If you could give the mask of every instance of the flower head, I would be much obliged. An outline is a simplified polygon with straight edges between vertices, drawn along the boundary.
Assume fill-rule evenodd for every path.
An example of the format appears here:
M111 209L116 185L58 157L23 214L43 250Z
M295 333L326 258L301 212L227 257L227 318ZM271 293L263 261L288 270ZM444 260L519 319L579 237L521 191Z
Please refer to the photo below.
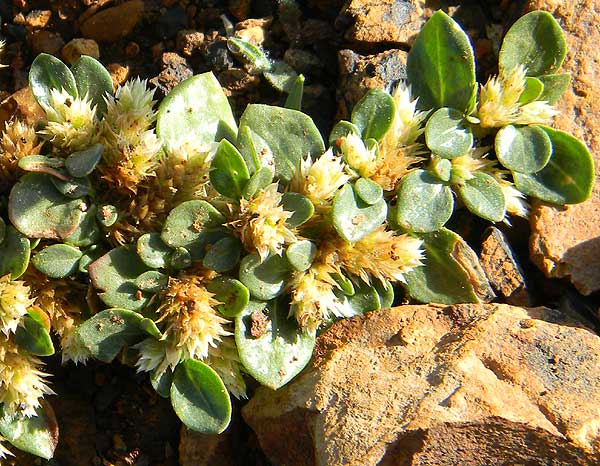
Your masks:
M138 372L150 372L156 370L158 374L163 374L169 368L173 371L181 359L182 351L171 340L160 340L150 337L137 344L132 347L139 351L140 356L138 360L135 364Z
M495 161L485 158L488 148L486 147L473 147L466 155L455 158L451 160L452 167L451 178L451 183L456 184L464 184L464 182L474 178L474 173L479 172L487 172L493 176L495 172Z
M25 156L39 154L43 143L39 138L33 127L19 120L14 119L7 122L0 137L0 193L11 188L18 175L18 163L21 158Z
M30 288L22 281L12 280L9 274L0 278L0 331L6 336L15 332L17 327L23 316L27 314L28 308L33 304L34 300L30 298Z
M246 385L242 375L242 368L237 349L235 345L235 340L230 336L225 336L217 348L213 347L209 348L209 357L205 362L219 375L227 389L232 395L239 399L243 398L247 398L246 391Z
M59 332L62 357L62 363L64 364L69 361L71 361L76 365L80 363L85 364L90 357L92 356L90 350L86 347L78 333L78 325L76 325L74 319L66 319L66 322L61 327Z
M367 149L364 143L360 137L352 133L340 138L338 144L345 161L351 168L357 172L359 176L366 178L370 178L374 173L377 167L376 158L376 151L373 149Z

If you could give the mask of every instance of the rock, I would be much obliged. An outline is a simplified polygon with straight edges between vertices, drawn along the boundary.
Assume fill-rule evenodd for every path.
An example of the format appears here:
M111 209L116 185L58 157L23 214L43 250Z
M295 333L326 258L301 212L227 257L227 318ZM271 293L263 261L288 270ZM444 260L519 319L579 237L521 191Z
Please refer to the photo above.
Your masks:
M342 10L335 23L337 28L345 29L344 38L351 42L354 46L369 50L383 46L390 46L397 47L411 44L425 22L418 0L350 0Z
M34 55L37 55L41 53L47 53L52 55L59 56L61 50L65 44L65 43L60 34L44 30L36 30L31 33L30 37L32 50Z
M251 0L228 0L228 10L237 20L242 21L248 18L250 10L251 4Z
M290 48L284 53L284 60L299 73L309 74L313 74L320 69L322 69L324 65L318 56L308 51L300 49Z
M158 36L163 40L175 38L178 32L179 31L186 28L188 20L186 10L177 4L176 6L169 8L160 16L158 20L153 26L155 29Z
M124 66L117 63L113 63L106 66L111 76L113 83L115 89L126 82L129 76L130 71L128 66Z
M100 56L100 52L98 44L92 39L75 38L69 42L63 47L61 52L62 56L69 64L73 64L75 62L83 55L91 56L97 60Z
M12 118L16 118L24 121L33 126L38 126L47 119L45 113L34 97L29 86L27 86L14 93L0 103L0 130L3 130L6 122Z
M178 84L188 78L193 76L193 71L185 58L173 52L166 53L163 53L161 60L163 69L157 77L151 79L150 83L156 87L161 92L166 95Z
M201 434L182 427L180 435L179 456L179 466L236 466L238 463L234 459L234 450L231 446L231 435L229 429L222 434L214 435Z
M204 34L201 32L193 30L183 30L178 32L176 43L177 45L177 50L187 57L191 57L193 53L200 50L204 42Z
M115 42L129 35L141 19L144 11L144 4L143 0L131 0L121 4L101 11L88 18L82 23L80 27L82 35L87 38L93 39L99 42Z
M600 338L580 322L548 308L527 309L502 305L464 305L446 307L435 305L401 306L339 321L318 338L313 361L297 379L276 392L261 386L243 410L244 418L255 432L263 450L272 463L289 466L344 465L465 466L506 464L515 465L597 465L600 457L600 420L598 408L600 401Z
M528 291L523 272L504 234L497 228L491 227L488 232L487 236L482 244L480 255L480 262L492 286L497 293L504 298L506 303L518 306L530 306L532 301Z
M132 58L137 56L140 52L140 47L137 42L131 41L126 45L125 49L125 53L127 57Z
M600 160L600 91L596 84L600 69L600 57L597 44L600 40L600 0L529 0L527 9L546 9L557 19L565 32L568 50L566 60L560 72L570 72L572 76L572 85L557 104L561 114L555 118L554 126L579 138L585 142L594 157L596 169L596 182L590 199L584 203L563 207L557 207L542 203L534 203L531 218L532 234L530 240L532 261L549 277L568 277L580 292L587 295L600 289L600 186L599 180Z
M46 27L50 21L52 16L52 11L48 10L34 10L29 12L25 18L25 25L33 29Z
M268 29L272 22L272 17L265 17L267 18L254 19L250 19L237 23L234 34L235 37L245 40L257 46L262 46L266 39L268 34Z
M205 50L205 58L210 67L219 71L233 68L234 63L233 60L232 55L229 50L226 39L219 38L209 43Z
M225 70L218 74L218 79L227 96L238 95L244 94L258 87L260 83L260 77L256 75L252 75L243 69L233 68L234 69Z
M354 106L370 88L391 88L401 80L406 79L406 61L407 53L401 50L391 50L375 55L362 56L349 50L341 50L338 55L339 73L339 82L337 90L338 112L336 119L348 119Z

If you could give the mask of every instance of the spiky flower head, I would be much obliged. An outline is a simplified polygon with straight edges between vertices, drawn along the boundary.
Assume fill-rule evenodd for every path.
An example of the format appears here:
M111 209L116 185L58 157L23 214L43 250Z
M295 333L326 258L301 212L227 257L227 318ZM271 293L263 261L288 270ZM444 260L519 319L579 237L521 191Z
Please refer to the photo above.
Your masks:
M181 359L182 353L181 349L176 346L173 341L167 340L160 340L150 337L145 339L132 347L137 349L140 355L138 360L135 364L138 372L150 372L156 370L158 374L162 374L170 367L173 371Z
M466 155L455 158L451 160L452 167L451 176L451 183L461 185L466 181L473 179L476 172L486 172L493 176L495 172L495 162L486 158L485 156L488 149L487 147L473 147ZM433 160L438 156L432 156Z
M287 226L286 220L292 216L292 212L284 210L282 202L282 195L278 190L278 183L273 183L260 192L253 198L249 200L242 198L240 202L240 211L239 218L229 224L239 233L242 242L248 251L257 251L263 261L270 254L281 254L284 245L297 241L295 233Z
M214 294L208 291L205 286L204 277L193 275L180 278L170 278L167 289L163 292L160 306L157 311L160 316L158 321L166 323L165 338L170 338L183 353L184 358L204 359L208 356L209 346L215 347L222 337L231 334L225 328L229 321L220 316L216 310L216 306L221 303L214 298Z
M232 395L239 399L243 398L247 398L246 391L246 385L242 373L242 367L234 339L230 336L225 336L217 348L213 347L209 348L209 357L205 362L219 375L227 389Z
M330 149L314 161L308 156L301 160L299 169L296 172L291 184L291 189L308 197L317 208L322 207L328 207L336 192L351 179L348 173L342 158L335 156L332 150Z
M0 138L0 193L11 188L18 175L18 163L21 158L25 156L39 154L43 143L39 138L33 127L19 120L14 119L5 123L5 126Z
M60 331L57 331L60 337L60 341L62 358L62 363L64 364L69 361L71 361L76 365L80 363L85 364L90 357L92 356L90 350L86 347L78 333L78 326L73 318L68 319L64 319L65 323L61 326Z
M507 214L528 218L529 212L529 205L524 194L516 188L516 186L505 178L507 173L506 171L497 170L492 174L501 187L506 203L506 210ZM507 217L504 221L510 225L510 222Z
M14 454L9 450L5 447L4 448L3 442L7 440L4 437L0 436L0 459L4 459L8 456L14 456Z
M357 172L360 177L369 178L375 173L377 167L376 152L375 148L368 149L360 137L352 133L351 133L346 136L341 137L339 140L338 145L345 161L353 170Z
M19 350L17 346L9 340L0 341L0 403L3 403L8 412L12 414L19 413L28 417L35 415L36 410L40 405L40 399L45 395L54 393L46 384L44 378L48 375L38 370L42 362L28 353Z
M50 140L54 146L66 151L76 151L84 149L98 141L98 120L96 116L96 106L85 96L81 98L74 98L65 89L59 90L55 88L50 91L49 104L41 104L47 115L48 124L40 133Z
M12 280L10 274L0 277L0 331L6 336L15 332L17 327L23 316L27 314L28 308L33 304L34 300L30 298L30 288L22 281Z

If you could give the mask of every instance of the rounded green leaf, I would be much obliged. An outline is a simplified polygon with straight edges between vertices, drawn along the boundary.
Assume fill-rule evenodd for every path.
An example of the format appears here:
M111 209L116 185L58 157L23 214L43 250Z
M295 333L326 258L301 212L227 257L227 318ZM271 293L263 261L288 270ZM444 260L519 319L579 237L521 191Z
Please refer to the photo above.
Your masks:
M168 276L162 273L155 270L152 270L145 272L138 276L135 281L135 284L138 289L150 293L157 293L163 289L167 286L169 280Z
M129 310L116 308L102 311L96 314L81 324L78 330L78 334L82 342L90 352L94 358L104 362L110 362L115 358L125 345L131 345L142 339L145 335L145 331L139 326L144 317L138 313Z
M79 95L83 97L87 97L96 107L98 115L102 115L106 110L105 96L113 94L113 82L110 74L104 66L98 61L92 57L83 55L72 65L71 70L75 79Z
M103 145L98 143L91 146L87 149L70 154L67 158L64 163L67 170L71 176L78 178L84 177L91 174L100 160L104 149Z
M252 65L253 71L262 72L270 70L272 65L271 61L262 49L245 40L234 37L229 37L227 43L229 50L236 55L240 55L248 62Z
M97 245L93 245L85 251L81 257L78 264L78 268L79 272L87 274L89 265L103 255L103 250Z
M234 269L239 262L242 246L240 242L237 238L231 236L227 236L207 247L207 251L203 259L203 266L209 269L219 272L224 272Z
M189 251L183 247L175 248L170 258L170 267L176 270L184 269L190 267L192 264L192 257Z
M19 347L36 356L49 356L55 353L54 347L43 316L37 311L30 309L28 315L24 316L15 333L15 340Z
M88 177L80 178L72 178L62 179L54 176L49 178L52 183L59 192L68 198L77 199L93 194L93 188Z
M158 328L156 324L152 319L148 318L143 318L139 324L140 328L149 335L155 338L155 339L159 339L163 338L163 334Z
M586 146L579 140L567 133L546 127L540 127L547 133L551 141L553 149L552 155L547 165L538 172L530 174L513 173L514 180L517 187L523 193L554 204L573 204L585 201L591 194L594 181L594 165L592 157Z
M550 74L537 77L544 85L543 91L537 99L541 101L546 101L550 104L555 104L569 87L571 80L570 74L567 73L563 74Z
M52 89L65 90L74 98L78 97L77 85L71 70L60 60L51 55L44 53L40 53L33 61L29 74L29 82L33 95L39 104L49 106L50 104L50 92Z
M215 294L215 299L222 303L217 306L218 311L225 316L232 318L236 317L244 310L248 303L250 295L248 290L240 281L227 277L219 276L206 285L207 290Z
M211 163L210 176L210 180L213 186L220 194L233 199L240 199L242 191L250 177L246 164L243 158L236 148L228 141L224 139L220 143Z
M544 85L542 81L535 77L527 77L525 81L525 87L519 99L519 103L526 104L538 100L544 89Z
M268 167L261 167L250 177L243 190L242 196L246 199L251 199L259 192L265 188L272 183L273 177L273 171Z
M331 132L329 137L328 142L330 146L336 146L336 142L341 138L350 135L348 134L353 134L361 138L361 132L358 127L349 121L342 120L336 123Z
M118 219L118 211L116 207L109 204L105 204L100 206L100 207L97 211L97 218L100 223L104 226L108 228L115 224Z
M533 173L542 169L548 162L552 153L552 145L549 137L541 128L534 126L517 127L509 125L500 130L497 134L495 140L495 149L497 157L503 166L509 169L523 173Z
M451 160L447 159L438 158L433 160L430 169L441 181L445 182L449 182L451 178L452 172L452 165Z
M281 92L289 93L298 79L298 73L283 60L273 60L270 69L262 72L267 81L276 89Z
M52 408L48 402L42 399L39 406L35 411L35 415L28 417L18 414L11 414L0 403L0 434L15 447L23 451L40 457L45 459L49 459L53 457L55 449L58 443L58 426L54 412Z
M78 264L82 254L80 250L74 247L64 244L54 244L43 249L32 257L32 264L42 273L51 278L63 278L75 273L78 269Z
M301 194L292 192L287 192L282 195L282 204L285 211L292 212L292 216L287 219L286 222L292 228L300 226L310 219L314 213L314 206L310 200L305 196Z
M95 205L91 205L83 215L79 224L75 230L69 235L64 238L64 242L72 246L81 247L87 247L98 242L102 239L102 236L97 223L97 209Z
M384 136L391 126L394 117L395 109L394 101L390 94L384 91L377 89L372 89L367 92L355 106L352 111L351 120L354 125L358 128L363 139L373 138L379 141Z
M465 206L474 214L493 222L498 222L503 220L506 213L506 201L502 190L498 182L492 176L479 172L473 174L473 178L464 182L464 184L458 187L458 191Z
M528 76L538 76L548 73L555 73L562 64L566 53L566 44L562 30L560 26L550 13L542 11L533 11L523 16L513 24L505 36L499 53L499 64L500 68L508 71L520 65L525 66Z
M13 280L21 276L27 269L30 259L31 251L30 242L28 238L9 225L6 227L3 241L0 244L0 277L10 273Z
M170 391L171 402L175 412L181 420L189 429L206 434L217 434L223 432L229 424L231 417L231 403L229 395L222 381L216 372L204 363L196 360L189 359L180 363L176 368Z
M22 233L32 238L63 239L74 231L80 223L83 212L88 208L82 200L67 198L57 190L48 175L37 173L27 173L13 187L10 194L8 206L9 217L13 225Z
M240 263L239 280L246 286L253 297L260 300L270 300L282 294L290 277L290 266L286 259L278 255L271 255L261 261L260 257L257 253L253 253L244 257Z
M463 116L461 112L451 108L441 108L434 113L429 119L425 128L425 136L427 145L434 154L447 159L451 159L466 155L473 145L473 135L470 126Z
M463 111L469 108L475 96L476 91L475 64L473 50L467 35L455 21L442 11L437 11L427 22L418 35L408 55L407 62L407 74L413 93L419 97L419 106L425 109L449 107Z
M173 380L174 374L172 369L169 366L166 370L162 371L158 368L153 371L150 376L150 381L152 386L160 397L165 398L170 398L170 394L171 386Z
M369 179L365 178L359 178L354 185L354 189L359 198L366 203L370 205L375 204L383 198L383 190L381 186L377 183Z
M438 230L446 223L452 214L454 206L453 196L450 187L442 183L435 177L425 170L416 170L403 178L398 188L397 210L397 223L407 230L418 232L426 232Z
M346 314L345 317L362 314L368 312L378 310L381 308L381 299L375 287L365 283L360 280L356 280L354 284L354 293L350 296L346 296L346 302L348 307L351 311Z
M158 110L157 125L156 131L160 139L168 146L177 147L186 142L192 141L196 144L206 146L225 137L234 140L237 129L235 120L228 101L218 81L212 73L208 72L187 79L175 87L162 102Z
M350 279L343 275L334 272L331 276L335 281L344 295L348 296L352 296L355 292L354 284Z
M395 296L394 289L390 282L386 281L383 285L379 280L374 280L373 285L377 292L380 301L381 309L390 308L393 304Z
M164 268L168 266L172 249L167 246L163 241L159 233L154 232L152 233L147 233L139 237L137 241L137 252L140 258L148 267L155 268Z
M303 240L290 244L286 250L286 257L291 266L298 271L305 271L309 269L315 259L317 252L317 248L315 244L308 240Z
M28 155L30 156L25 156L19 159L18 165L22 170L31 172L44 173L65 181L69 179L69 178L62 168L64 167L64 160L56 158L40 155Z
M347 183L341 190L337 192L333 202L332 213L332 220L334 228L341 237L347 241L352 243L361 239L371 233L376 229L385 221L387 213L387 204L383 198L372 205L367 204L357 196L352 186Z
M315 336L301 331L294 320L288 317L289 307L281 304L275 300L268 303L251 302L244 311L242 315L236 318L235 325L235 339L241 361L248 373L263 385L275 390L286 384L300 372L310 360L315 343ZM259 317L268 321L264 333L257 337L251 334L253 318L257 318L257 312Z

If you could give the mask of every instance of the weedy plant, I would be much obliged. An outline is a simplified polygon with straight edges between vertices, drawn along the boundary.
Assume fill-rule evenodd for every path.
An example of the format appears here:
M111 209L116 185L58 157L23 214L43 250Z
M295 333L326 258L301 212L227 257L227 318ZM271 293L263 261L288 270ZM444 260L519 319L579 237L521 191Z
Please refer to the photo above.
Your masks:
M231 416L230 395L244 398L246 375L275 390L290 381L309 362L317 333L337 319L391 306L398 292L417 301L445 303L490 301L494 295L473 251L459 235L443 227L458 207L491 222L507 221L510 215L527 216L527 196L559 205L582 202L590 195L594 171L590 154L580 140L546 125L557 112L552 105L569 85L569 76L558 72L566 52L561 28L549 14L535 11L518 20L505 37L499 56L499 74L480 86L476 81L473 50L465 32L444 12L436 12L423 28L407 57L408 81L390 92L371 89L355 107L350 120L337 123L326 144L310 117L300 111L303 78L269 60L261 50L232 37L229 44L249 65L289 93L285 107L251 104L237 122L222 89L211 73L195 76L177 86L155 110L153 94L142 80L130 81L114 93L110 76L101 64L85 55L70 68L56 58L42 54L32 63L30 86L48 121L38 130L16 120L6 124L0 143L0 433L10 445L50 459L59 436L54 416L43 395L51 393L40 358L54 354L53 333L64 361L119 360L147 373L158 394L169 399L185 426L202 433L222 433Z

